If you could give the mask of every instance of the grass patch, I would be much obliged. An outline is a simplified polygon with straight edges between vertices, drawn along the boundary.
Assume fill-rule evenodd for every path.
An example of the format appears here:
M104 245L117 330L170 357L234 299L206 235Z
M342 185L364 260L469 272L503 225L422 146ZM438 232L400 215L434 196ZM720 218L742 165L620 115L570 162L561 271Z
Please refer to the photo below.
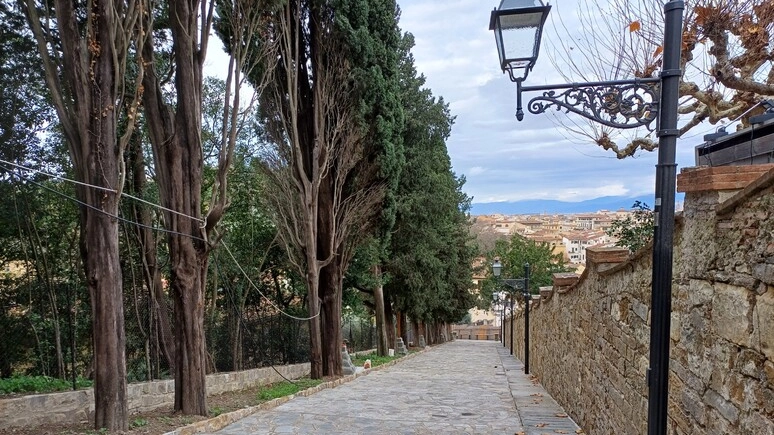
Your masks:
M303 379L298 379L292 383L287 381L271 384L261 388L257 395L258 402L263 402L290 395L309 388L319 385L323 381L305 378Z
M14 376L10 378L0 379L0 395L9 394L34 393L45 393L72 390L72 381L44 376ZM81 378L76 379L76 388L86 388L92 386L92 381Z
M147 419L143 418L136 418L130 422L129 427L131 429L133 429L143 427L148 425L149 423Z
M372 368L400 358L400 356L392 356L394 357L386 356L379 356L374 353L367 355L362 355L352 358L353 365L357 367L362 367L366 360L371 359Z

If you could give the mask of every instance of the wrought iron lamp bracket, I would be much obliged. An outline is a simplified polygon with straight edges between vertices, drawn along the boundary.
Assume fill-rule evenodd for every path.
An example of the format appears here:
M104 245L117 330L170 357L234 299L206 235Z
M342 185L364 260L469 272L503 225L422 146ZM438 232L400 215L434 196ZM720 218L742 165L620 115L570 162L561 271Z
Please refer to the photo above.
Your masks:
M583 117L610 127L624 129L636 128L645 126L652 131L650 125L657 117L659 109L661 78L652 78L553 85L531 86L522 86L523 79L516 78L518 97L517 119L523 119L523 112L521 106L521 92L542 91L542 95L532 98L527 105L530 112L534 114L544 113L551 108L577 114Z

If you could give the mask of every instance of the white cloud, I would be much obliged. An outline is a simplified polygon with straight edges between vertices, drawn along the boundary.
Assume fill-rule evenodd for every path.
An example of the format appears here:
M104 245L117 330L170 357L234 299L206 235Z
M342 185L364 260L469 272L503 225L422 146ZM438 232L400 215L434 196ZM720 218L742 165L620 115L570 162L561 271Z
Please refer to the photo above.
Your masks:
M499 69L493 34L488 29L490 11L499 4L499 0L454 0L443 2L435 0L398 0L403 11L400 25L402 30L414 34L417 43L413 51L418 71L427 75L427 84L436 96L443 96L457 119L447 144L455 172L467 176L465 191L474 198L474 203L531 199L556 199L576 201L611 195L634 196L653 194L657 153L640 153L634 158L619 160L586 139L575 136L557 123L555 118L570 120L564 113L534 115L526 111L527 93L524 100L526 116L521 123L516 120L516 87ZM563 79L546 54L545 39L541 58L528 80L530 84L563 83ZM562 0L555 3L549 19L548 30L560 16L569 28L577 28L577 0ZM691 137L678 140L677 160L679 167L693 166L694 146L700 142L703 130Z

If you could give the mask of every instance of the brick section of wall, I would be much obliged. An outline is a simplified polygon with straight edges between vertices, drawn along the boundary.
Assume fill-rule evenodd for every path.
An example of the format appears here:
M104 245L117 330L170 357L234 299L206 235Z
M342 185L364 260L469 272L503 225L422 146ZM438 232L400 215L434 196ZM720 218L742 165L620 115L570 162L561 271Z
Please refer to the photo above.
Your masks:
M738 190L742 189L768 171L774 168L774 164L768 164L766 165L730 166L683 168L677 178L677 191L684 192L718 191L723 190Z
M37 425L60 422L76 423L90 418L94 411L94 401L92 388L78 391L24 396L10 399L0 399L0 419L5 427L33 427ZM213 374L207 376L207 395L213 395L231 391L236 391L280 381L282 377L271 367L243 371ZM130 414L148 411L174 404L174 380L169 380L128 384L128 405ZM283 366L277 366L277 370L287 378L297 379L310 374L310 363Z
M741 199L732 191L722 192L688 188L682 220L675 233L674 270L668 434L677 435L744 434L774 434L774 262L774 186L774 182L758 186ZM647 387L645 379L648 362L650 305L651 255L640 255L600 272L599 263L590 262L578 283L568 287L564 276L556 276L552 292L541 291L542 300L531 303L530 370L550 393L590 435L647 433ZM517 310L514 322L514 352L523 359L523 315ZM722 170L729 174L764 174L772 165ZM731 196L734 207L718 205ZM506 318L506 343L510 342L510 326ZM716 174L719 168L699 168ZM696 176L690 182L702 181L704 176Z

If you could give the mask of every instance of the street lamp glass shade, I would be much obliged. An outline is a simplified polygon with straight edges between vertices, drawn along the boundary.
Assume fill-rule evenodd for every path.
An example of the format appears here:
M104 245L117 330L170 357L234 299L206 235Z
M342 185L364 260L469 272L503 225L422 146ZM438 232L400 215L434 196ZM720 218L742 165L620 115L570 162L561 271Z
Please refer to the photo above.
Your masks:
M501 273L502 269L502 265L499 260L495 259L492 265L492 270L493 274L495 277L499 277Z
M524 79L536 62L538 55L543 26L550 10L551 5L543 5L542 0L503 0L498 8L492 11L490 22L490 30L494 31L499 55L501 68L504 72L508 70L514 80L514 70L522 70L521 74Z

